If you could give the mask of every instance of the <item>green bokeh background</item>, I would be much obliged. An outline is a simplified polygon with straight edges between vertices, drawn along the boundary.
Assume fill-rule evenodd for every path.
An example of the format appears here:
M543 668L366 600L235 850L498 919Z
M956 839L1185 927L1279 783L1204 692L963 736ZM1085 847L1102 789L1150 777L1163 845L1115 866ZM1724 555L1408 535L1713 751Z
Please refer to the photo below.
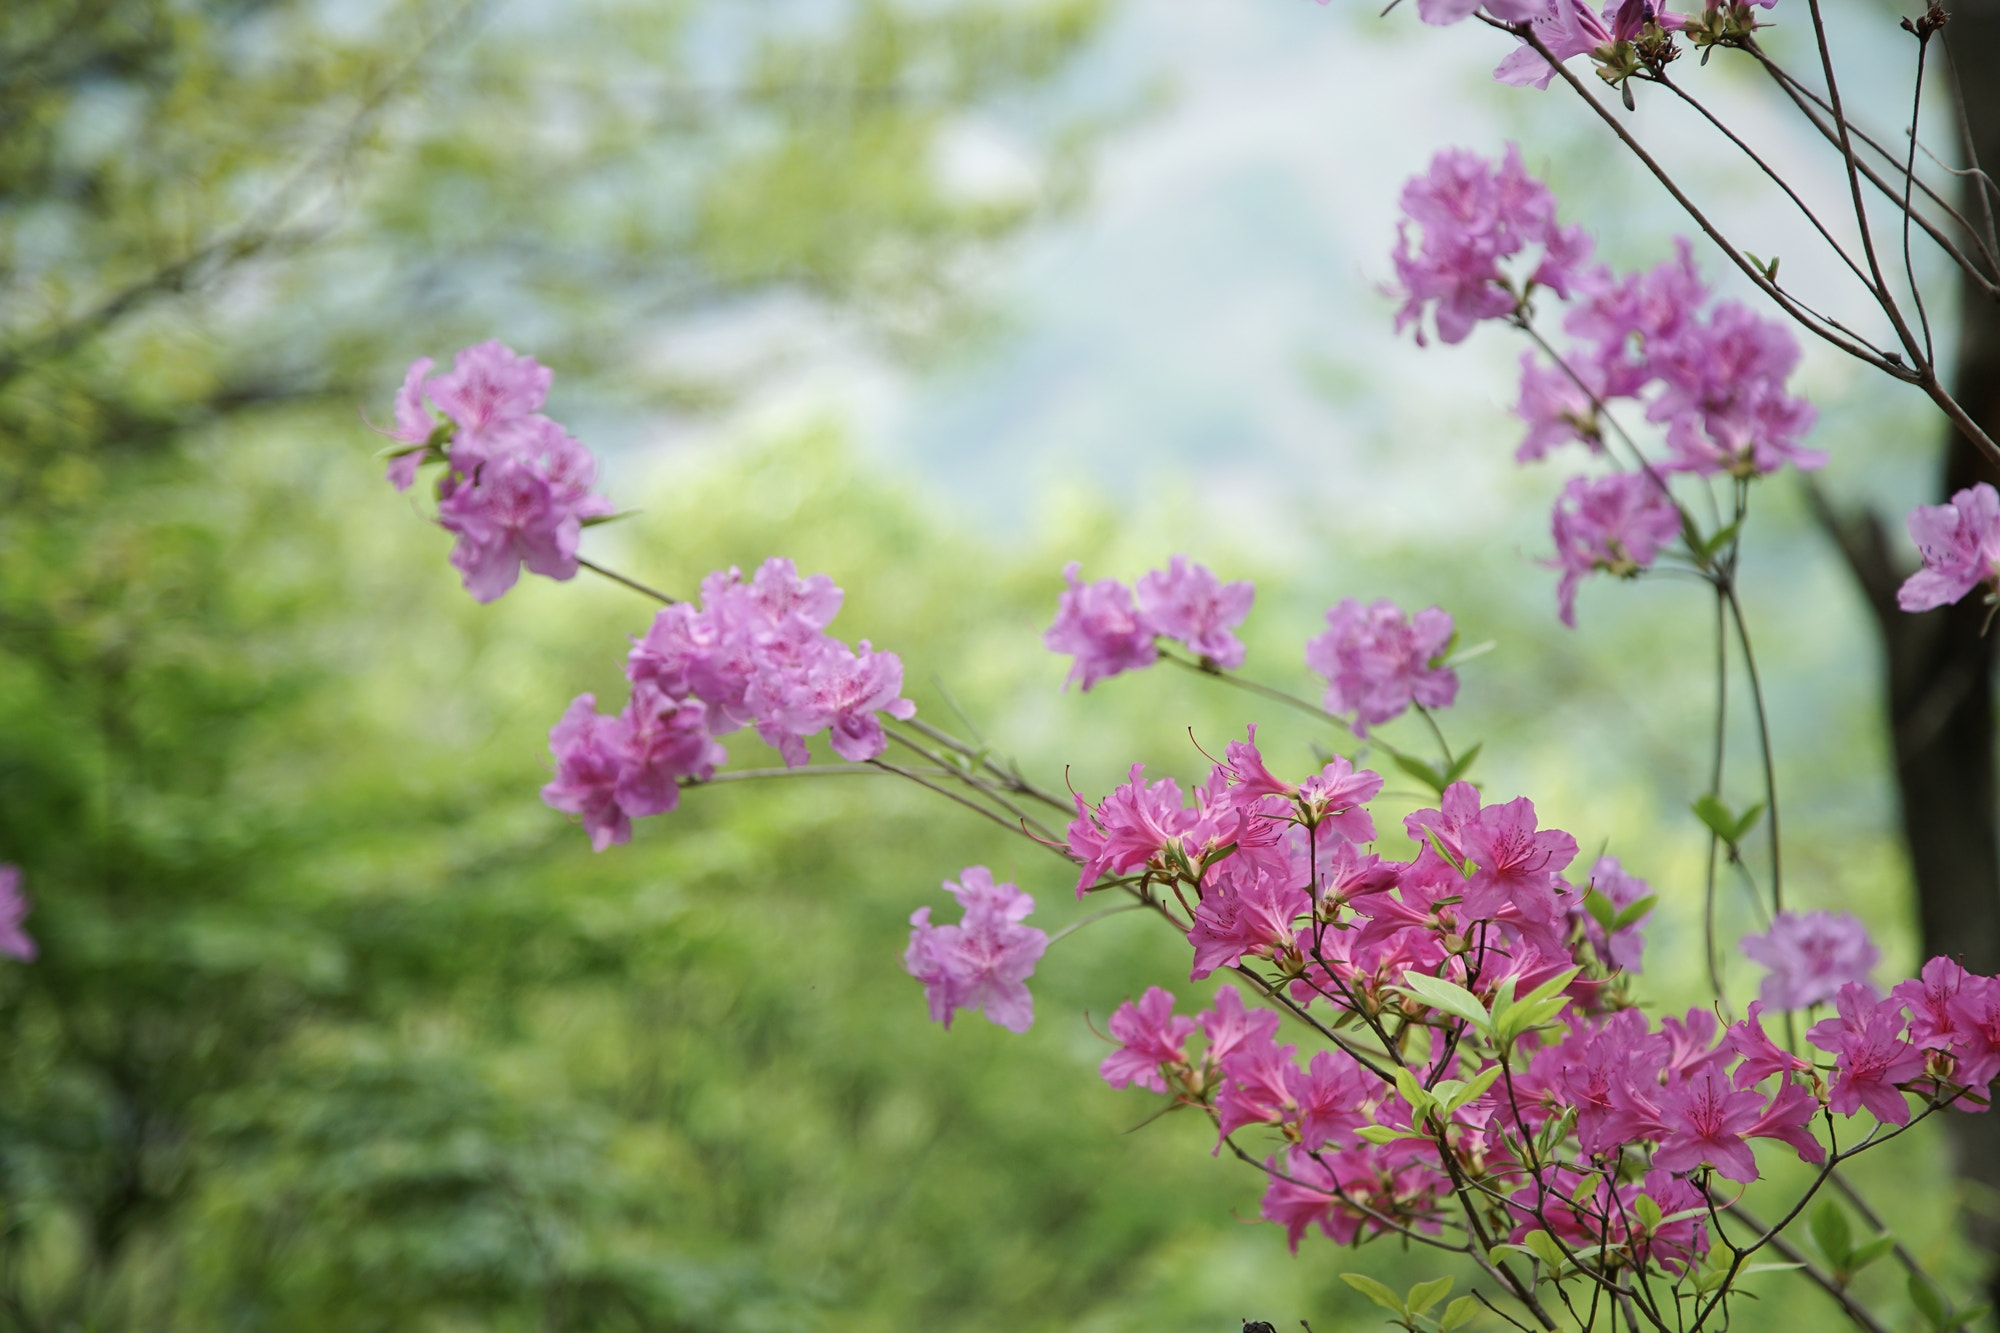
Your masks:
M1546 476L1506 483L1480 523L1389 527L1335 502L1288 514L1290 550L1211 516L1201 485L1166 468L1134 492L1075 482L1043 488L1025 528L996 528L833 416L767 420L700 448L645 448L651 414L721 412L744 387L659 352L660 325L781 293L914 373L976 365L1008 331L964 283L997 245L1091 208L1086 180L1149 95L1088 80L1112 19L1095 3L405 6L25 0L0 20L0 858L25 867L42 959L0 972L0 1329L1232 1330L1243 1317L1336 1331L1380 1322L1337 1275L1357 1268L1405 1285L1438 1268L1385 1242L1351 1255L1256 1224L1258 1179L1211 1154L1206 1127L1095 1079L1103 1016L1151 983L1196 1002L1183 945L1134 914L1059 941L1035 978L1038 1024L1017 1038L968 1015L942 1033L897 965L909 914L968 863L1017 879L1051 930L1082 915L1059 862L915 788L845 775L714 786L604 856L538 800L548 727L574 693L622 698L621 655L649 608L609 582L529 580L493 607L471 605L443 561L449 539L383 485L356 402L381 412L404 359L498 333L559 369L553 412L605 446L607 488L635 517L589 535L590 554L671 590L780 552L848 589L837 632L900 652L924 715L969 721L1046 783L1098 794L1136 759L1186 778L1251 721L1274 762L1300 769L1332 737L1265 703L1162 668L1075 696L1039 643L1066 559L1129 579L1178 549L1258 585L1250 673L1310 693L1298 646L1342 595L1443 603L1490 653L1469 666L1452 737L1486 743L1479 778L1647 876L1663 897L1646 976L1662 1007L1698 1002L1702 838L1685 805L1702 783L1711 650L1701 590L1660 581L1589 596L1585 634L1555 627L1536 550ZM1915 962L1858 610L1784 487L1767 488L1748 597L1774 677L1794 896L1866 917L1898 974ZM1973 1275L1949 1228L1956 1193L1932 1135L1914 1135L1855 1168L1898 1233L1957 1284ZM1001 116L1042 154L1033 188L1004 200L954 195L935 168L939 140L971 113ZM1836 398L1820 444L1860 460L1847 485L1880 485L1883 432L1928 429L1856 391ZM1781 1278L1758 1278L1743 1327L1820 1328L1831 1307ZM1417 801L1396 779L1377 810L1385 829ZM1733 791L1753 795L1746 735L1737 737ZM1477 426L1481 449L1510 443L1498 417ZM1862 1286L1903 1310L1888 1273ZM1368 390L1334 373L1334 401ZM770 761L738 735L736 763Z

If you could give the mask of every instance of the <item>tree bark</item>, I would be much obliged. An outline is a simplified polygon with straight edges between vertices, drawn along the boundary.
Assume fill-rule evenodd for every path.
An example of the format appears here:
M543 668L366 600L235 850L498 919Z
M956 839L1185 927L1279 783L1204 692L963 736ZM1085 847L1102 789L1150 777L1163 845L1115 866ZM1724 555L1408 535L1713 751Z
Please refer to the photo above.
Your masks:
M1869 511L1837 516L1822 508L1821 517L1837 539L1875 614L1883 649L1887 715L1903 832L1916 893L1925 956L1950 955L1975 973L2000 974L2000 791L1996 791L1993 669L2000 632L1986 633L1990 609L1979 596L1915 616L1896 607L1895 591L1910 569L1894 553L1880 517ZM1938 62L1932 73L1946 93L1962 96L1978 163L2000 172L2000 0L1956 0L1942 38L1952 59ZM1950 385L1959 402L1989 434L2000 433L2000 305L1966 281L1961 284L1957 366ZM1944 1116L1958 1176L1973 1186L1964 1217L1971 1238L1996 1261L2000 1260L2000 1113ZM2000 473L1954 429L1944 446L1938 500L1983 480L2000 488ZM1977 181L1966 181L1960 210L1977 225L1985 216ZM1955 125L1933 123L1925 139L1940 146L1958 138ZM1989 1297L2000 1309L2000 1262L1989 1264ZM1960 86L1949 87L1954 66Z

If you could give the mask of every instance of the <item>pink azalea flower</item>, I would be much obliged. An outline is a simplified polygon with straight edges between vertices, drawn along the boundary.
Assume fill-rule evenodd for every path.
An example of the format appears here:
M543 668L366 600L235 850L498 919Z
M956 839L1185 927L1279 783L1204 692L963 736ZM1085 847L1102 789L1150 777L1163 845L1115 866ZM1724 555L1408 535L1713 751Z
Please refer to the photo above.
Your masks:
M1577 367L1577 377L1559 366L1542 366L1533 352L1522 353L1520 392L1514 412L1529 428L1515 454L1516 461L1523 464L1541 459L1552 449L1573 440L1583 442L1595 452L1602 452L1596 403L1577 378L1591 385L1589 367ZM1604 397L1600 387L1591 384L1599 402Z
M1753 1091L1732 1089L1719 1069L1710 1069L1671 1083L1658 1094L1658 1106L1667 1134L1653 1154L1654 1168L1683 1173L1707 1162L1726 1178L1747 1184L1759 1178L1754 1156L1743 1136L1759 1121L1765 1106L1763 1096Z
M1233 986L1221 986L1216 992L1213 1006L1195 1017L1209 1044L1205 1058L1219 1067L1227 1064L1238 1050L1248 1045L1268 1042L1278 1029L1281 1020L1276 1013L1264 1008L1246 1008L1239 990Z
M1611 32L1596 12L1581 0L1546 0L1531 20L1534 33L1558 62L1591 52L1613 40ZM1545 89L1556 73L1546 58L1531 45L1523 43L1494 70L1495 80L1514 86Z
M1833 1112L1850 1117L1863 1106L1880 1121L1901 1125L1909 1123L1912 1111L1897 1085L1923 1076L1926 1063L1922 1050L1902 1038L1906 1020L1897 1001L1879 1002L1865 984L1850 982L1839 988L1836 998L1837 1016L1815 1024L1806 1034L1813 1045L1836 1054L1837 1071L1828 1104Z
M1171 776L1148 785L1143 779L1144 764L1134 764L1125 785L1115 789L1093 808L1078 798L1079 817L1069 828L1069 848L1084 864L1079 880L1079 896L1105 875L1125 875L1143 867L1188 827L1191 813L1184 809L1181 789Z
M23 962L33 962L38 955L38 945L25 931L24 922L33 905L22 889L22 874L18 866L0 863L0 953Z
M1804 913L1780 912L1767 933L1746 937L1741 946L1746 956L1770 970L1759 991L1765 1004L1773 1009L1800 1009L1832 999L1849 983L1868 984L1868 975L1880 955L1863 925L1854 916L1817 910Z
M1787 1073L1809 1069L1809 1062L1777 1046L1765 1032L1761 1020L1764 1002L1756 999L1748 1004L1746 1018L1728 1028L1726 1038L1731 1050L1741 1058L1733 1076L1737 1087L1749 1087L1775 1073Z
M550 746L556 760L556 778L542 788L542 799L554 809L579 816L596 852L630 840L630 815L619 803L617 793L620 779L630 754L630 723L624 718L596 714L595 696L587 693L575 698L550 734Z
M980 1010L991 1021L1015 1033L1025 1032L1033 1022L1032 998L1025 984L1049 943L1044 931L1019 924L1033 909L1033 899L1010 883L995 883L988 868L974 865L963 870L960 882L944 884L964 908L963 920L957 925L931 926L929 907L919 908L910 919L912 931L904 959L905 969L924 984L932 1018L948 1029L956 1010Z
M1572 628L1575 623L1575 594L1581 579L1599 570L1629 578L1650 567L1660 550L1672 543L1682 533L1681 513L1656 479L1644 473L1621 473L1598 479L1571 478L1555 507L1551 527L1557 556L1551 563L1563 570L1558 590L1560 620Z
M1300 785L1296 796L1318 821L1316 832L1328 832L1354 843L1372 842L1376 836L1375 824L1365 804L1379 793L1383 785L1382 776L1370 770L1355 770L1345 757L1335 756L1320 771Z
M1676 257L1642 273L1617 277L1601 265L1578 279L1578 299L1564 319L1566 331L1595 345L1588 359L1586 377L1601 386L1600 398L1627 397L1638 394L1657 374L1648 361L1650 349L1675 345L1683 330L1696 323L1710 293L1694 265L1691 245L1685 237L1676 237Z
M1580 228L1559 228L1555 222L1555 200L1544 184L1526 174L1516 146L1510 144L1498 165L1467 150L1445 149L1433 157L1427 174L1410 179L1400 197L1405 216L1392 257L1403 303L1396 318L1397 331L1415 323L1419 343L1423 343L1423 315L1429 309L1439 337L1448 344L1463 340L1479 320L1511 316L1523 294L1512 291L1499 263L1534 246L1541 247L1541 262L1522 285L1540 284L1565 293L1588 256L1591 244ZM1421 249L1411 250L1409 223L1422 228Z
M458 352L451 370L429 381L430 400L456 424L452 448L454 466L464 471L512 443L512 438L544 406L553 373L532 358L518 355L498 341L486 341Z
M1907 1008L1910 1016L1909 1039L1924 1049L1949 1050L1958 1044L1959 1032L1951 1004L1968 984L1976 986L1984 979L1974 977L1953 959L1939 956L1926 963L1919 978L1899 982L1891 989L1891 999Z
M412 449L391 459L385 477L399 491L405 491L413 484L419 465L426 461L426 454L420 447L428 441L435 424L423 405L425 379L435 364L432 358L424 357L413 362L407 370L405 379L394 400L394 429L378 432Z
M1644 942L1643 933L1651 912L1607 937L1594 917L1579 909L1578 913L1584 932L1601 960L1612 967L1635 974L1640 972ZM1648 882L1624 871L1618 858L1608 855L1599 858L1590 872L1590 887L1607 899L1614 909L1621 911L1651 894Z
M1121 1043L1120 1049L1107 1056L1099 1067L1100 1076L1115 1089L1135 1084L1161 1094L1168 1090L1161 1068L1186 1064L1185 1041L1197 1029L1194 1018L1173 1015L1174 997L1160 987L1150 987L1137 1004L1127 1000L1113 1013L1108 1024L1111 1035Z
M708 733L705 710L697 703L676 701L648 690L635 691L622 717L626 725L624 751L613 795L619 807L627 816L648 816L672 811L678 805L681 778L707 781L727 758L726 750Z
M517 424L509 451L479 461L471 473L455 475L441 491L437 522L459 538L450 557L475 601L492 602L516 584L521 567L561 581L577 573L576 555L583 520L613 513L609 499L588 493L596 467L587 450L552 421L535 416Z
M1401 714L1414 702L1429 708L1444 708L1454 701L1459 683L1456 673L1438 662L1453 637L1453 617L1433 606L1410 618L1386 598L1364 608L1357 599L1347 598L1327 612L1328 630L1306 644L1306 665L1329 681L1323 705L1330 713L1355 715L1354 729L1358 735Z
M1060 595L1057 616L1042 638L1049 651L1072 655L1075 659L1064 686L1077 682L1085 693L1098 682L1126 671L1150 666L1157 661L1157 629L1148 618L1134 607L1131 590L1117 580L1105 579L1087 585L1080 579L1080 563L1072 561L1063 570L1069 589Z
M1222 584L1206 566L1189 563L1184 556L1174 555L1167 571L1152 570L1137 581L1136 590L1140 616L1160 634L1179 641L1200 657L1226 669L1239 668L1245 659L1245 646L1231 631L1246 618L1254 598L1254 585L1246 580Z
M1277 1046L1267 1035L1245 1041L1220 1062L1225 1078L1217 1094L1214 1107L1218 1120L1218 1153L1221 1142L1238 1129L1251 1124L1278 1124L1296 1117L1298 1104L1293 1094L1290 1076L1297 1072L1293 1060L1297 1050L1294 1045Z
M1722 302L1707 321L1685 320L1676 335L1647 348L1648 364L1665 384L1665 390L1648 410L1649 419L1669 422L1668 445L1676 456L1670 467L1706 475L1724 472L1767 474L1788 463L1808 471L1824 465L1826 455L1796 443L1816 421L1816 412L1807 401L1784 394L1783 384L1800 359L1798 341L1787 326L1759 317L1737 302Z
M1218 968L1236 965L1246 953L1270 957L1296 946L1294 922L1312 910L1307 891L1288 880L1258 867L1253 875L1224 877L1206 890L1196 911L1187 937L1194 950L1191 979L1202 980Z
M1983 976L1967 975L1947 1003L1957 1061L1954 1080L1983 1095L1987 1086L2000 1071L2000 981Z
M1824 1163L1827 1150L1810 1131L1810 1123L1820 1109L1818 1101L1802 1087L1788 1079L1780 1084L1769 1105L1759 1117L1745 1132L1746 1137L1765 1137L1782 1141L1793 1148L1802 1161L1812 1164Z
M833 750L848 762L864 762L882 755L888 742L877 714L882 712L903 721L914 715L916 705L900 696L903 675L900 659L895 653L877 653L862 639L858 654L837 643L828 643L775 711L776 721L788 734L802 738L827 728Z
M1381 1083L1366 1074L1352 1055L1342 1051L1316 1051L1304 1072L1293 1065L1285 1071L1291 1099L1298 1109L1296 1128L1301 1144L1309 1150L1318 1150L1372 1122L1365 1108L1368 1101L1380 1091Z
M1560 914L1556 892L1557 877L1577 855L1576 839L1560 829L1538 830L1533 802L1524 797L1507 803L1482 807L1477 819L1467 824L1459 834L1466 858L1478 868L1464 890L1466 915L1471 920L1492 919L1510 904L1526 921L1552 923Z
M1448 785L1442 795L1439 808L1418 810L1405 817L1404 824L1407 835L1417 843L1433 840L1444 853L1462 862L1467 855L1464 839L1465 831L1479 820L1482 808L1478 791L1468 782L1459 781Z
M1957 492L1947 505L1916 507L1907 518L1908 532L1919 548L1924 567L1908 579L1898 592L1898 603L1904 611L1917 612L1956 602L1975 588L2000 578L2000 496L1990 484L1983 482Z

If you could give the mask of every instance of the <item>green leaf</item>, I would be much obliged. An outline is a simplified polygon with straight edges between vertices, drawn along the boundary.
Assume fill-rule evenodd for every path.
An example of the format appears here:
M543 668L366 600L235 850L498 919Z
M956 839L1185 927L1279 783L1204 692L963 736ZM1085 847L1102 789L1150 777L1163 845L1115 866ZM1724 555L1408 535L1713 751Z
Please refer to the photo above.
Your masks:
M1399 1066L1392 1072L1399 1093L1411 1108L1413 1120L1419 1120L1434 1106L1434 1100L1429 1092L1423 1089L1417 1082L1414 1075L1409 1069Z
M1738 519L1720 530L1699 544L1700 554L1705 558L1712 558L1733 540L1740 529L1742 520Z
M1831 1267L1837 1270L1847 1270L1852 1254L1852 1235L1848 1221L1839 1206L1830 1198L1822 1201L1809 1218L1809 1232L1814 1242Z
M1411 1288L1406 1299L1406 1307L1411 1315L1424 1314L1449 1294L1454 1284L1454 1278L1448 1275L1417 1284Z
M1483 742L1478 742L1457 757L1442 775L1444 785L1448 786L1462 778L1470 769L1483 748Z
M1390 757L1394 763L1408 775L1424 783L1435 793L1441 796L1445 788L1450 785L1438 771L1428 764L1412 756L1392 752Z
M1766 1272L1793 1271L1805 1267L1801 1262L1766 1262L1747 1265L1739 1270L1739 1274L1744 1276Z
M1428 1137L1414 1131L1379 1125L1371 1125L1362 1127L1356 1131L1358 1137L1378 1146L1407 1139Z
M1490 1026L1490 1016L1482 1003L1470 992L1450 982L1412 970L1405 973L1402 988L1431 1007L1465 1019L1483 1030Z
M1844 1267L1847 1273L1857 1273L1890 1252L1896 1243L1893 1234L1886 1233L1852 1250Z
M1917 1274L1911 1274L1908 1281L1908 1291L1913 1302L1930 1327L1942 1333L1953 1325L1942 1297L1930 1283Z
M1649 1232L1656 1230L1661 1224L1662 1212L1657 1202L1650 1197L1642 1194L1634 1200L1633 1209L1645 1229Z
M1587 888L1582 904L1586 910L1602 929L1609 933L1616 929L1617 908L1615 904L1605 895L1593 888Z
M1409 1313L1402 1300L1395 1291L1373 1277L1358 1273L1342 1273L1340 1278L1352 1288L1374 1303L1404 1318L1408 1318Z
M1713 794L1704 793L1692 803L1691 809L1716 837L1733 845L1733 836L1737 819L1727 806Z
M1469 1080L1459 1085L1456 1090L1447 1097L1441 1097L1447 1115L1475 1100L1486 1092L1503 1072L1503 1066L1496 1062ZM1438 1092L1442 1093L1443 1084L1439 1084Z
M1748 808L1736 822L1732 835L1729 840L1733 843L1740 843L1748 834L1758 821L1765 808L1764 802L1757 802Z
M1544 1265L1552 1275L1563 1268L1565 1260L1560 1248L1552 1236L1545 1230L1537 1229L1529 1232L1523 1237L1523 1243Z
M1465 1295L1455 1299L1446 1307L1439 1321L1439 1333L1449 1333L1469 1322L1477 1313L1478 1303L1472 1295Z
M1637 900L1618 913L1611 931L1623 930L1641 920L1653 910L1657 902L1657 895L1647 895Z

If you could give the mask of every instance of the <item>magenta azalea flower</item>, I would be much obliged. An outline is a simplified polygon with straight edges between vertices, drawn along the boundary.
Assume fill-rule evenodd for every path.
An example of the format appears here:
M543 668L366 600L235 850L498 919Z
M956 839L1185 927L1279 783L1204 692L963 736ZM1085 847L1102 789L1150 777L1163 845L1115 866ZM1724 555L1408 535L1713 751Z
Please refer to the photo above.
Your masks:
M1134 606L1132 590L1116 580L1106 579L1087 584L1080 579L1080 563L1071 561L1063 572L1069 589L1060 595L1056 620L1044 633L1043 642L1050 651L1072 655L1075 660L1064 686L1077 682L1086 693L1095 683L1128 670L1150 666L1157 661L1156 626Z
M1761 987L1761 1000L1772 1009L1799 1009L1834 999L1850 982L1868 986L1870 972L1880 955L1861 922L1850 914L1817 910L1804 913L1780 912L1767 933L1746 937L1741 944L1746 956L1770 970Z
M1010 883L996 883L985 866L971 866L962 871L960 882L944 884L965 910L960 924L932 926L928 907L918 909L910 919L912 929L904 960L905 969L924 984L932 1018L948 1029L956 1010L979 1010L994 1023L1016 1033L1025 1032L1033 1022L1033 1002L1025 983L1048 945L1048 936L1041 930L1019 924L1033 909L1033 899Z
M1902 584L1897 600L1903 611L1916 612L1956 602L1981 584L1994 582L2000 575L2000 496L1990 484L1983 482L1957 492L1947 505L1916 507L1907 518L1908 531L1918 547L1925 566Z
M1902 1038L1906 1021L1898 1001L1878 1002L1867 985L1853 982L1840 986L1836 999L1838 1016L1817 1023L1806 1033L1810 1043L1836 1055L1837 1071L1827 1106L1835 1113L1850 1116L1863 1107L1884 1123L1907 1124L1911 1117L1910 1106L1896 1085L1922 1077L1926 1061L1920 1048Z
M1526 173L1516 146L1510 144L1498 165L1468 150L1445 149L1433 157L1427 174L1413 178L1404 186L1400 201L1405 216L1392 257L1403 304L1396 317L1397 331L1415 323L1418 343L1424 343L1423 316L1429 310L1439 338L1449 344L1463 340L1478 321L1512 315L1531 286L1541 285L1565 296L1589 255L1590 242L1580 227L1560 228L1555 221L1555 199L1546 186ZM1499 263L1539 246L1540 263L1515 289ZM1421 247L1411 250L1410 223L1422 229Z
M1599 570L1629 578L1650 567L1660 550L1672 543L1682 530L1681 514L1658 480L1644 473L1621 473L1599 479L1571 478L1555 506L1552 521L1552 534L1557 554L1553 564L1563 570L1558 589L1559 619L1572 628L1575 623L1575 594L1581 579Z
M1329 629L1306 644L1306 665L1329 681L1323 705L1334 714L1354 713L1356 734L1399 715L1414 702L1433 709L1449 706L1455 698L1459 678L1439 661L1453 637L1453 617L1434 606L1408 618L1393 602L1384 599L1364 608L1357 599L1347 598L1326 613Z
M1152 570L1137 581L1136 590L1139 613L1158 633L1182 642L1195 654L1228 670L1242 666L1246 647L1231 631L1246 618L1254 598L1254 585L1246 580L1222 584L1207 567L1188 562L1184 556L1174 555L1167 571Z
M1186 1064L1185 1040L1197 1029L1194 1018L1173 1015L1174 997L1162 988L1150 987L1138 1003L1126 1001L1112 1015L1108 1024L1111 1035L1121 1043L1120 1049L1107 1056L1099 1068L1100 1076L1115 1089L1135 1084L1161 1094L1168 1090L1161 1068Z

